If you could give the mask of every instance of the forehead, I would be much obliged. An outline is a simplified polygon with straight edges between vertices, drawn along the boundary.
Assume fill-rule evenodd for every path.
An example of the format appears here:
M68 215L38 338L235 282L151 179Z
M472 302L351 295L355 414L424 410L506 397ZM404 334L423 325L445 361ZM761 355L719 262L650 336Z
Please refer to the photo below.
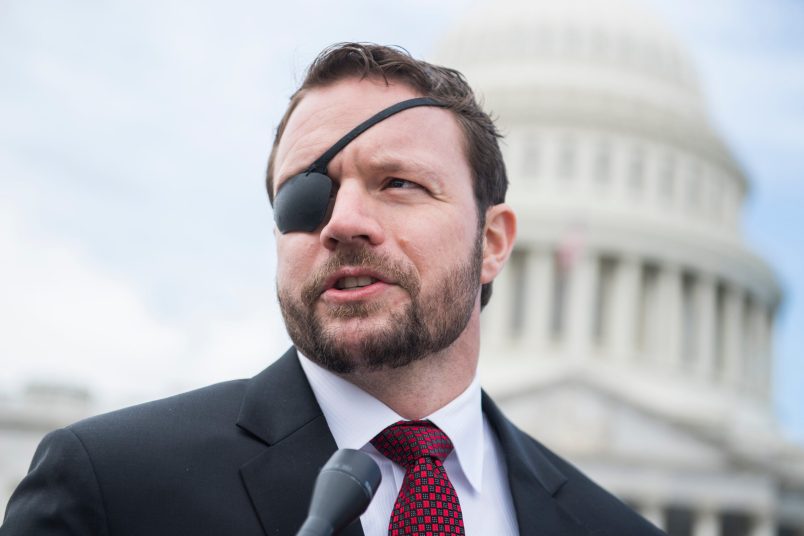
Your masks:
M423 96L405 83L387 83L383 80L348 78L323 87L313 89L306 92L291 115L276 151L274 175L274 190L285 179L304 170L325 151L352 129L376 113L396 103ZM427 148L429 153L442 154L446 152L465 160L465 144L463 132L452 112L441 108L425 106L406 110L374 125L344 148L333 160L334 165L339 156L360 144L367 145L384 140L382 147L373 147L383 153L413 150ZM441 141L443 147L433 146L436 141Z

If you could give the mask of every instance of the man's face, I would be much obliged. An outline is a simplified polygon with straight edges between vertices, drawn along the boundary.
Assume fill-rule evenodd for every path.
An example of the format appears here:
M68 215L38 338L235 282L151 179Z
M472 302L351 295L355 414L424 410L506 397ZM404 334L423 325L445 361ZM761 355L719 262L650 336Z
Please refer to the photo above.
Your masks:
M471 315L478 311L482 248L470 169L465 154L464 135L451 112L434 106L408 109L375 125L347 145L329 164L328 173L338 187L330 219L314 232L277 233L278 263L277 284L280 304L291 338L304 354L335 372L402 366L450 346L464 331ZM420 96L406 85L372 80L348 79L307 92L291 116L276 152L275 192L285 180L306 168L344 134L375 113L397 102Z

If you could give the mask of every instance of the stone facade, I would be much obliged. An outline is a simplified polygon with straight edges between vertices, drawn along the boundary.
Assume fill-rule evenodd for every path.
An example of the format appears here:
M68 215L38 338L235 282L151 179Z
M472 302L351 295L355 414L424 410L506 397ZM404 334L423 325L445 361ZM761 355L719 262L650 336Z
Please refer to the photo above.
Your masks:
M782 296L772 269L745 245L739 224L742 206L749 187L748 178L710 123L693 68L682 47L650 12L626 0L503 1L479 4L462 18L441 45L435 61L460 69L498 117L506 138L504 148L511 185L509 199L519 216L519 239L510 263L494 286L494 297L484 315L482 371L484 383L523 428L576 463L672 535L716 536L804 534L804 451L782 440L772 413L773 320Z

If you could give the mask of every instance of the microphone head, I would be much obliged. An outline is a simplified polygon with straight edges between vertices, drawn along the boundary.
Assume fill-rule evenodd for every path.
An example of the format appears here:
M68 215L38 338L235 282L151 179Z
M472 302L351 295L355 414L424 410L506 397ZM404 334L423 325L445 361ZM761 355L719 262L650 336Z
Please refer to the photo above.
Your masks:
M381 482L381 475L379 467L369 455L361 451L350 449L340 449L334 453L323 467L316 480L307 521L302 528L327 525L332 528L330 533L337 533L361 515L367 508Z

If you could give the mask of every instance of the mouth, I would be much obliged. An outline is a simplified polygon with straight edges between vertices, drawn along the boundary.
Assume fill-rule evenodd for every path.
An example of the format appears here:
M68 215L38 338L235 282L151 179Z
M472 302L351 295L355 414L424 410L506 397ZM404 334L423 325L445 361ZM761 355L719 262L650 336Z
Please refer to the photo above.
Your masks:
M331 273L318 288L316 297L322 297L327 301L342 301L363 300L373 298L394 283L377 271L365 267L353 266L351 267L343 267Z
M336 280L332 288L339 290L347 290L361 288L368 286L379 281L379 279L368 275L363 275L359 276L350 276L342 277Z

